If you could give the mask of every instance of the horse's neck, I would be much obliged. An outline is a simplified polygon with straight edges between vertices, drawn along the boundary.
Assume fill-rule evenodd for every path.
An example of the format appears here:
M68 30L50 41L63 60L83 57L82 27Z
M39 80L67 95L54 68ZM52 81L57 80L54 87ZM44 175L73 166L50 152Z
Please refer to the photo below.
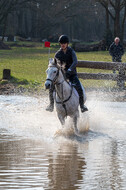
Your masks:
M55 84L56 91L58 95L59 96L61 96L59 97L65 99L65 95L66 97L69 96L71 89L71 87L65 79L62 72L60 70L59 72L59 77L58 77L56 85Z
M60 69L59 71L59 75L57 80L57 84L61 83L65 80L64 77L63 73Z

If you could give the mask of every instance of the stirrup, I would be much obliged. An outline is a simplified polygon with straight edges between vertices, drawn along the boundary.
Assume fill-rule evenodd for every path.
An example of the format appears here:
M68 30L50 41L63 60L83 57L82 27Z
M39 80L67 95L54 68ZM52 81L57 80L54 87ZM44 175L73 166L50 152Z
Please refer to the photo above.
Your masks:
M89 110L88 109L84 104L82 107L81 105L81 111L82 113Z
M50 104L49 104L46 109L46 111L48 111L53 112L54 108L54 105Z

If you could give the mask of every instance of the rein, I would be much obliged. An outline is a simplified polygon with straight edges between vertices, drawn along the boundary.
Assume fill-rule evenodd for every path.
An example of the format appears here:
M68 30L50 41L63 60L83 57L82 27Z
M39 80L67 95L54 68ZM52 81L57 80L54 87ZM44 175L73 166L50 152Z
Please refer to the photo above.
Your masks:
M45 80L50 81L54 84L52 85L56 85L56 82L58 86L59 85L62 85L62 99L59 95L57 91L57 94L58 96L61 101L57 102L59 101L56 101L57 104L62 104L62 105L65 110L66 116L67 118L67 111L65 103L68 101L69 101L70 97L71 98L73 90L73 88L71 85L71 91L69 97L67 99L63 100L63 85L64 81L65 81L69 84L66 80L66 78L64 73L62 69L61 70L62 73L65 79L65 80L64 80L60 83L57 83L57 80L59 75L59 68L57 72L57 73L54 79L53 80L48 78Z
M69 84L65 79L63 82L62 80L62 83L58 83L58 85L62 84L62 99L59 95L57 91L57 94L58 96L61 101L60 102L56 101L57 104L62 104L63 108L64 108L66 113L66 118L67 116L67 111L65 103L68 101L69 101L70 97L71 98L73 90L73 88L71 85L71 91L69 97L67 99L63 100L63 83L65 81ZM66 78L63 71L61 69L62 75L63 73L64 78Z
M60 104L65 103L71 98L73 90L73 87L71 85L71 92L69 97L65 100L60 102L56 101L56 103ZM57 94L60 99L61 99L58 94Z
M71 98L73 90L73 87L71 87L71 91L70 95L66 100L62 101L62 100L59 96L57 92L58 97L61 99L61 102L56 101L57 104L62 104L62 105L65 110L66 116L67 118L67 111L65 103L68 101L69 101L70 97ZM62 86L62 92L63 92L63 84ZM62 97L63 97L63 93L62 93Z

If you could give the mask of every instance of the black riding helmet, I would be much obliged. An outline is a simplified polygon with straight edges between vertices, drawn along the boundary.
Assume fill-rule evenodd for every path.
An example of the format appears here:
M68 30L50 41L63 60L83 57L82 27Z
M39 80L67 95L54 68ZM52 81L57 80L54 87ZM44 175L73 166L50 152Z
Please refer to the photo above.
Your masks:
M65 35L61 35L59 38L58 42L62 44L65 43L69 43L69 38Z

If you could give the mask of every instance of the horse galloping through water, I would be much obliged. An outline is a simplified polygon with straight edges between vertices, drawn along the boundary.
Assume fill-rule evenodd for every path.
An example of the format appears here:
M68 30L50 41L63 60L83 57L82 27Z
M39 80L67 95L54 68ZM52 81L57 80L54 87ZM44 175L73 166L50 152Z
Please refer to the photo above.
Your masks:
M79 116L79 108L78 110L79 102L79 96L76 90L73 86L72 84L68 83L65 77L64 71L62 66L60 64L56 64L54 63L54 59L49 59L49 63L47 71L47 78L45 84L46 89L50 89L53 84L55 87L55 93L54 97L56 108L57 114L60 121L63 126L65 123L65 119L68 115L69 116L72 118L73 118L74 130L76 132L78 132L77 124L77 120ZM84 97L84 102L86 101L86 97L85 92L83 87Z

